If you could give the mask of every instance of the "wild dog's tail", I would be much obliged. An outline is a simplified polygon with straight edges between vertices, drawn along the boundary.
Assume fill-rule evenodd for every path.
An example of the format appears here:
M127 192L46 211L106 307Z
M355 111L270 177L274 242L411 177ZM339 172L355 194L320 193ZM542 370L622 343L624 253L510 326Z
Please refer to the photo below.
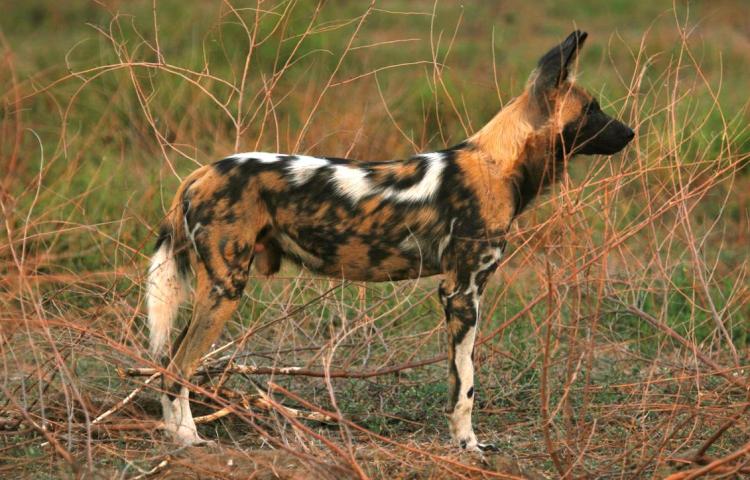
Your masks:
M156 358L161 354L168 339L172 325L177 315L180 304L187 300L189 289L188 284L190 269L190 264L183 199L185 191L203 171L199 169L187 178L179 187L170 209L162 223L148 272L148 283L146 295L150 338L150 350Z
M187 297L187 272L182 269L178 257L181 253L176 253L175 231L163 225L158 239L156 251L152 258L148 273L147 301L150 341L150 349L155 358L161 354L169 336L171 326L177 315L179 306Z

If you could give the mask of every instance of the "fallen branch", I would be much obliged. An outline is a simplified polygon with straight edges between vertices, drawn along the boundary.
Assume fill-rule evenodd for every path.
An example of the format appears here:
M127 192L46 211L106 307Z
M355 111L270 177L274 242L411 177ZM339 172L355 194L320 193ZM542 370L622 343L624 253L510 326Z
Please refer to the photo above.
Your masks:
M227 389L223 389L218 392L219 396L237 401L240 407L246 410L253 408L269 411L277 410L277 407L270 403L265 393L249 395ZM102 431L122 431L143 430L164 429L163 421L146 421L129 421L125 423L101 423L96 426ZM284 411L285 416L323 423L336 423L336 418L317 412L308 412L285 406L280 406ZM237 406L233 405L216 410L212 413L193 418L196 424L207 424L234 413L240 413ZM116 405L121 406L127 403L125 399ZM107 412L113 412L118 409L114 407Z
M151 382L160 376L160 373L154 373L141 385L135 389L129 394L112 407L95 418L91 423L92 426L99 424L103 420L122 408L127 404ZM139 425L131 425L126 429L133 430L140 430ZM40 444L40 447L44 447L50 444L49 440Z
M156 473L164 468L168 465L168 459L166 459L161 461L161 462L151 469L146 471L141 470L141 474L132 478L132 480L139 480L150 476Z
M221 389L218 393L219 396L229 399L238 399L239 403L244 409L248 410L252 407L266 411L283 410L284 415L294 418L325 423L336 423L336 420L332 417L319 412L307 412L282 405L272 404L269 399L266 393L259 389L257 394L249 395L227 389ZM194 418L195 424L209 423L232 413L236 413L236 406L227 406L210 414Z
M160 373L154 373L141 385L135 389L123 399L108 410L101 414L92 421L91 425L96 425L109 416L119 410L123 407L128 403L149 384L154 380L160 376Z
M221 367L204 367L198 370L195 375L219 374L223 372L251 375L275 375L304 376L324 378L367 378L395 373L405 370L424 366L440 362L447 358L447 354L440 354L427 359L371 370L359 371L337 370L312 370L299 367L267 367L237 364L232 364ZM159 369L147 367L140 368L130 368L122 370L122 374L129 376L146 376L160 374Z

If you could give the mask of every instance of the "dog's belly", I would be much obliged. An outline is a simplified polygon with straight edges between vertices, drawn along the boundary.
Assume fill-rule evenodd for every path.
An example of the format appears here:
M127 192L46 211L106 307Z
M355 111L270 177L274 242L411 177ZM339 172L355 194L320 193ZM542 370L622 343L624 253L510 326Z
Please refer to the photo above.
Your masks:
M288 232L279 232L274 236L286 257L314 272L332 277L358 281L391 281L417 278L435 275L441 272L438 258L429 241L411 236L406 236L400 243L353 233L347 234L319 229L313 231L307 230L304 235L293 234Z

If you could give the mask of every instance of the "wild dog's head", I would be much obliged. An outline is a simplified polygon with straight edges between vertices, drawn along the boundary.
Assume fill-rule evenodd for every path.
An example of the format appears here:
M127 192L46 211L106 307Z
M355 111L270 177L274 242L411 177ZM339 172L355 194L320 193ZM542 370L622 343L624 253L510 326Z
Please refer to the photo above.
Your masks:
M514 187L516 214L523 210L537 194L560 177L566 160L576 154L600 154L609 155L621 151L634 137L634 133L628 126L604 113L595 99L570 79L570 71L587 36L585 32L575 31L541 58L537 67L530 77L524 92L505 107L491 120L466 142L478 149L488 158L508 174Z
M527 87L529 107L537 110L537 117L544 119L544 124L550 128L555 138L555 149L558 157L579 154L589 155L594 154L610 155L621 151L634 137L634 131L623 123L609 116L602 111L596 99L580 87L569 80L569 72L587 36L586 32L574 31L559 45L553 48L540 59L537 68L531 76Z

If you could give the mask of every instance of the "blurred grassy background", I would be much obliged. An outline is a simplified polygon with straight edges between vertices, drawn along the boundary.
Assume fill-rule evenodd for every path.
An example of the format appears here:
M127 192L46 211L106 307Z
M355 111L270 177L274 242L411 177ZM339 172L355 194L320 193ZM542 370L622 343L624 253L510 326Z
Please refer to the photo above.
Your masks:
M2 22L7 53L15 65L2 73L6 105L13 105L13 77L20 83L23 111L5 110L6 119L19 113L23 125L39 135L23 134L22 157L13 164L14 188L27 188L39 171L42 146L50 182L43 184L44 199L54 191L57 217L89 224L121 220L123 215L143 215L148 221L123 230L126 241L139 245L160 213L155 204L165 205L174 189L174 176L165 159L181 174L236 150L291 151L370 159L396 158L456 143L478 128L521 88L540 53L577 26L592 34L580 62L582 83L598 94L609 112L621 110L626 120L635 106L623 104L637 65L644 66L640 95L653 104L638 107L659 111L669 91L664 87L682 47L677 26L688 22L689 43L715 98L690 65L680 65L679 74L689 78L676 88L690 93L677 107L687 141L678 143L686 155L711 143L718 156L726 129L737 149L747 151L749 142L746 84L749 72L747 25L742 2L712 2L678 6L676 13L664 2L641 2L630 12L631 2L612 2L603 13L594 1L562 2L484 2L463 6L449 2L434 9L430 2L377 2L324 96L307 131L299 132L349 41L358 16L367 7L349 2L329 2L319 9L314 2L283 2L261 15L241 106L233 89L214 80L191 76L199 85L152 67L106 68L121 62L156 62L151 2L66 2L60 6L33 0L8 8ZM202 72L238 86L249 47L248 37L230 9L220 3L200 2L186 9L182 2L159 1L156 11L162 61L186 70ZM273 82L273 118L262 85ZM249 7L238 12L251 27L257 12ZM6 140L2 154L7 160L16 144ZM442 74L437 82L432 62L439 62ZM313 32L297 43L312 20ZM654 117L650 124L659 129L665 120ZM241 133L230 116L241 118ZM144 115L141 103L147 101L149 116ZM143 90L139 101L133 81ZM105 190L107 195L80 194ZM72 78L65 75L71 71L83 72Z
M156 227L181 177L196 167L236 151L267 150L375 160L398 158L459 143L522 89L539 56L576 27L591 34L579 62L578 80L599 97L604 109L637 127L638 141L613 159L581 158L572 166L570 179L523 217L514 231L508 259L488 291L482 330L495 333L480 347L478 430L525 467L549 476L556 468L544 445L545 427L553 424L563 457L579 475L618 471L624 476L662 474L671 454L702 441L745 400L742 389L721 379L716 368L702 371L694 351L699 349L722 366L721 375L746 375L750 298L747 257L750 234L749 112L750 16L744 0L702 2L564 1L443 2L377 1L369 11L366 2L212 2L148 1L54 2L35 0L4 5L0 18L2 115L0 127L0 166L3 228L0 241L3 358L6 394L23 399L31 379L48 386L51 406L41 414L39 401L20 404L64 430L66 412L84 417L104 411L134 387L114 374L114 366L146 364L141 297L144 267ZM286 268L281 280L251 283L243 309L228 330L226 340L254 332L239 350L261 362L288 365L382 366L440 354L445 343L432 281L375 286L351 285L324 296L334 283ZM392 378L334 381L335 404L320 379L275 379L313 402L340 411L373 431L423 447L446 437L442 417L444 366L439 363ZM120 472L129 461L144 462L154 437L107 435L116 446L137 446L141 455L103 454L109 443L82 444L81 433L64 447L80 455L100 447L96 467ZM2 453L19 472L49 472L53 462L33 434L11 430ZM399 450L383 456L360 438L370 475L445 474ZM206 434L260 444L255 433L227 420ZM748 435L746 420L721 439L720 448L729 453ZM135 419L159 414L146 400L127 413ZM644 319L647 314L688 341L682 344ZM558 403L550 423L538 419L543 404ZM663 443L653 434L687 422ZM276 423L274 431L283 438L289 426ZM556 341L545 347L545 331L552 331ZM52 365L61 371L59 378L47 377ZM78 385L73 401L65 383ZM551 382L545 399L539 383ZM311 439L303 448L323 448ZM314 302L301 314L294 308ZM284 327L273 319L289 317Z

